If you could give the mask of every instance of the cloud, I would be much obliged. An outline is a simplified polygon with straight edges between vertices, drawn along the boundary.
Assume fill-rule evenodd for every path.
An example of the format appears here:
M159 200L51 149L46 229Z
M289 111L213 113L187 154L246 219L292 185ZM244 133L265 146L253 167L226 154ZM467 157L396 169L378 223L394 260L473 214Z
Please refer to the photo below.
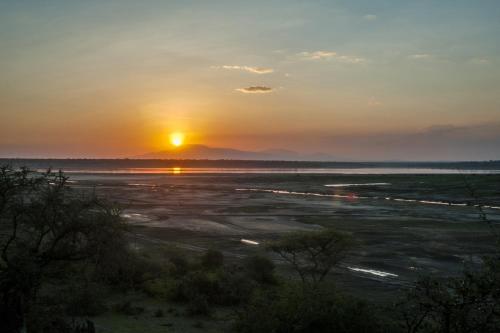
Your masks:
M500 159L500 153L498 149L500 145L500 123L494 122L487 124L464 125L460 126L449 124L435 125L418 131L398 132L389 132L374 134L358 134L325 136L325 142L337 156L343 156L347 159L382 160L453 160L457 161L472 160L495 160Z
M369 98L367 105L370 107L377 107L382 105L383 103L379 100L373 96Z
M363 18L364 19L368 21L373 21L377 19L377 16L372 14L366 14L368 15L364 15Z
M410 59L420 60L424 60L432 58L432 55L428 54L414 54L409 56Z
M366 62L366 59L360 57L343 55L336 58L341 62L347 63L358 64Z
M488 64L491 62L488 59L484 58L475 58L471 59L471 61L473 64L483 65Z
M302 52L297 55L305 59L313 60L330 59L336 56L337 54L336 52L330 51L317 51L313 52Z
M358 64L366 62L366 59L360 57L349 55L341 55L336 52L332 51L319 51L309 52L301 52L296 55L303 60L333 60L344 63Z
M231 70L238 70L245 71L250 73L259 74L267 74L272 73L275 71L271 68L249 66L229 65L225 65L221 66L215 66L214 68L220 69Z
M273 88L264 86L252 86L243 88L238 88L235 90L243 93L258 94L267 93L271 93L273 90Z
M331 59L336 56L337 56L337 52L329 51L316 51L314 52L301 52L297 54L300 58L308 60L314 60Z

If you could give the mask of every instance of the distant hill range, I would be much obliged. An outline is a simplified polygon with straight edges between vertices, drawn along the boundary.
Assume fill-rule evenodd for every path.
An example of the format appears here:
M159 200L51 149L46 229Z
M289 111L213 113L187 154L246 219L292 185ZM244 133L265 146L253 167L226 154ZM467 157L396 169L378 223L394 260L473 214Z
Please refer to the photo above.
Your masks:
M136 159L168 159L197 160L263 160L286 161L334 161L333 157L328 155L319 153L311 154L301 154L293 151L281 149L274 149L259 151L247 151L228 148L210 147L198 144L190 144L163 151L148 153L142 155L130 157Z

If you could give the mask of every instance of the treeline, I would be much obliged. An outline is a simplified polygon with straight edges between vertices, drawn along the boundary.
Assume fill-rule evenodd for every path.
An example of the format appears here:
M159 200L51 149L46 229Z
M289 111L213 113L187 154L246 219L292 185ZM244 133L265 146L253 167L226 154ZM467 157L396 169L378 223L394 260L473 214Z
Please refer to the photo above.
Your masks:
M17 167L28 166L35 169L45 169L49 168L60 169L105 169L128 168L171 168L175 167L188 168L281 168L285 169L314 168L343 169L348 168L415 168L438 169L467 170L500 170L500 161L468 161L446 162L339 162L303 161L276 161L254 160L201 160L195 159L187 160L151 159L38 159L34 159L0 158L0 164L9 164Z
M125 294L131 290L142 292L163 302L184 304L187 316L211 316L221 308L232 309L230 331L246 333L261 332L354 332L497 332L500 324L500 254L487 257L479 269L466 269L462 276L453 278L423 277L390 307L380 307L349 295L338 289L330 273L346 255L353 244L351 236L328 229L314 232L292 233L266 245L266 250L282 260L294 275L278 273L274 263L265 252L248 257L238 262L228 262L221 252L211 249L202 254L189 256L174 248L163 248L153 254L130 247L127 226L120 220L120 210L94 193L78 192L67 186L67 178L61 173L35 174L26 169L17 170L2 166L0 173L0 332L13 333L21 332L90 333L97 331L91 318L112 310L130 317L147 311L142 307L127 301L111 304L109 294ZM161 317L165 315L160 308L151 315Z

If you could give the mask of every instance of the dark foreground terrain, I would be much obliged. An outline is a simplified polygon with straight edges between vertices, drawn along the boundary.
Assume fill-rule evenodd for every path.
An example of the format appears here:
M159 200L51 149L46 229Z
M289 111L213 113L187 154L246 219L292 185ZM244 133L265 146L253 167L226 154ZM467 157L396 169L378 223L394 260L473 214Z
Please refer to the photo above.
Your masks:
M340 174L332 170L298 171L216 169L190 170L187 174L183 168L134 170L69 170L69 179L61 173L36 173L3 167L1 171L1 206L0 325L12 324L9 332L20 332L23 324L29 332L91 333L98 332L331 332L495 332L500 319L498 235L497 230L500 223L500 175L494 173L452 172L422 173L422 169L392 169L390 174L374 168L373 173Z
M357 244L339 270L335 272L344 287L375 302L390 299L399 288L424 273L435 273L441 275L452 275L462 271L464 260L477 262L481 256L491 252L494 244L488 224L481 222L477 205L481 205L488 218L495 223L500 223L500 175L410 175L258 174L222 174L112 175L74 174L72 186L80 188L96 188L101 193L120 203L124 208L123 217L133 225L137 243L146 247L152 244L167 243L192 251L202 251L208 248L220 249L228 258L237 259L260 250L262 243L292 230L316 230L326 226L351 233ZM255 241L259 245L243 241Z

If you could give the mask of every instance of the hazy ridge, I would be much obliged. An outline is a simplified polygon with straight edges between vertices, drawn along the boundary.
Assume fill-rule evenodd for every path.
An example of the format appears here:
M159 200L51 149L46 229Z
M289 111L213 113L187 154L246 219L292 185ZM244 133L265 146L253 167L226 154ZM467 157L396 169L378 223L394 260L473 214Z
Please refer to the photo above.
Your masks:
M199 144L189 144L183 146L162 151L143 154L133 157L139 159L187 159L218 160L222 159L235 160L269 160L292 161L335 161L334 157L326 154L320 153L303 154L293 151L285 149L270 149L258 151L249 151L231 148L219 147L211 147Z

